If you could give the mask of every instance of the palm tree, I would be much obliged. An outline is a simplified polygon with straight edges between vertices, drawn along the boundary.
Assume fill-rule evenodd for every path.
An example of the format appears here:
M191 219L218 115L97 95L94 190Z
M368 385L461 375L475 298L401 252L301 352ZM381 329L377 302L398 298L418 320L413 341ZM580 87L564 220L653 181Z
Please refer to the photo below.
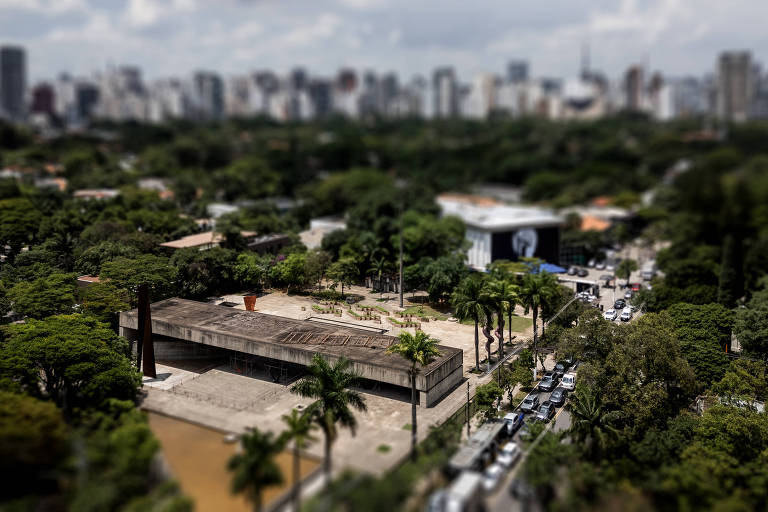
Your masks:
M486 302L496 313L498 319L499 349L499 355L500 359L504 357L503 340L503 318L505 308L508 314L509 334L509 339L512 340L511 319L515 306L519 299L515 286L505 279L491 279L487 285L485 291L487 297Z
M367 411L364 399L360 393L349 388L358 384L361 378L358 374L349 370L351 363L348 359L341 357L332 365L325 359L316 353L307 369L309 374L291 387L291 391L301 396L317 399L306 410L312 421L318 424L324 435L324 469L326 485L330 485L331 477L331 448L338 435L337 423L350 429L354 436L357 422L350 407L362 411Z
M383 256L376 260L372 260L372 267L368 271L369 274L373 274L377 279L378 287L381 294L383 297L382 279L383 275L387 273L390 267L389 263Z
M318 426L312 422L312 418L306 413L300 414L296 409L292 409L290 415L283 415L282 419L286 426L286 430L282 433L281 437L284 442L293 441L293 511L300 511L300 496L301 488L300 459L301 451L305 449L310 443L317 440L310 434Z
M479 324L481 319L484 314L484 308L482 299L483 279L480 274L472 274L463 280L452 294L452 304L455 310L455 316L460 320L470 320L474 321L475 327L475 343L476 369L479 369Z
M275 439L271 432L262 433L255 427L250 433L244 434L241 438L241 451L232 456L228 462L228 469L234 473L231 485L232 493L245 493L248 499L252 501L257 512L262 510L262 493L265 488L271 485L277 485L283 483L283 477L280 469L274 460L274 456L284 448L283 442L279 439Z
M423 367L429 364L433 358L441 356L437 346L438 340L430 337L429 335L418 329L413 336L408 332L401 332L399 336L399 342L388 347L387 353L391 353L398 354L411 363L411 367L409 371L411 379L412 402L411 443L411 459L416 460L417 430L417 402L418 393L416 389L417 364Z
M616 436L619 431L610 424L611 412L603 412L600 397L595 395L590 388L580 388L572 397L570 403L572 421L570 432L578 442L585 443L593 460L606 448L611 437Z
M534 369L536 368L538 355L537 351L538 333L537 321L540 310L554 295L557 290L557 283L553 275L543 271L536 274L525 274L522 285L518 293L521 304L525 307L525 315L531 310L533 319L534 364Z

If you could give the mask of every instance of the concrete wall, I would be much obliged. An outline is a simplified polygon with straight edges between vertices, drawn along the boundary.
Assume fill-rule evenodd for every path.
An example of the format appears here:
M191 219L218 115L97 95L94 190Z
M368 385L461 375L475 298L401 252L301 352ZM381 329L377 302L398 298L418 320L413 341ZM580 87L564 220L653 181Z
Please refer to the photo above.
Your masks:
M463 365L461 365L433 387L426 392L420 391L419 393L420 405L423 407L431 407L460 384L463 379Z

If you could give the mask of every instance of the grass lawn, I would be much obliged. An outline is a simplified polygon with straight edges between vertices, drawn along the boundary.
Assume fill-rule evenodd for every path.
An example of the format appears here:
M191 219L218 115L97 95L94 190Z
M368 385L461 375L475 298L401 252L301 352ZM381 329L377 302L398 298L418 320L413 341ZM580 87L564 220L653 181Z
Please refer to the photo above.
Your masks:
M512 319L512 332L524 332L532 326L532 319L515 315L513 315L511 321ZM460 322L465 325L474 325L474 321L470 319ZM505 315L505 323L504 330L506 334L509 329L507 322L508 319ZM493 320L493 328L497 327L497 321L494 315Z
M440 312L427 305L417 305L415 306L411 306L405 309L405 313L410 314L421 315L435 318L439 320L446 320L450 316Z

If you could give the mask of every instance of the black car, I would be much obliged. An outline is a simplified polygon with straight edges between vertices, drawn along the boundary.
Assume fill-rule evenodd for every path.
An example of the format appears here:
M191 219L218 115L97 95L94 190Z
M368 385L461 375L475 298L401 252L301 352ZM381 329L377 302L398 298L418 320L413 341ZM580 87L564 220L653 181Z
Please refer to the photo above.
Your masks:
M550 400L546 400L548 401L543 402L536 413L535 418L538 421L542 421L546 422L550 420L554 416L556 408L554 404Z
M562 406L565 402L567 395L567 390L561 387L557 387L551 394L549 400L551 402L558 407Z
M618 311L624 309L626 305L626 303L624 299L619 299L615 301L613 310L614 309Z
M588 272L587 270L583 268L579 268L577 272L578 276L581 277L586 277L588 276Z
M541 391L549 392L553 390L557 385L558 381L556 375L550 375L549 377L545 376L540 382L537 387Z
M563 362L558 362L555 367L554 369L554 373L555 373L558 379L561 379L563 375L567 370L567 365Z
M539 404L539 398L537 394L531 394L526 397L523 401L520 406L521 411L528 413L532 413L538 408Z

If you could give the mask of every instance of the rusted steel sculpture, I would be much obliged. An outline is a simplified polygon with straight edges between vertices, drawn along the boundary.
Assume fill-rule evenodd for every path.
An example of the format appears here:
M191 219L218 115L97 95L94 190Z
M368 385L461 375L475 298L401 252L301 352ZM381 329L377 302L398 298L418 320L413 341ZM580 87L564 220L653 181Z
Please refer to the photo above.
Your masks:
M137 366L140 371L143 363L144 369L143 371L144 375L152 378L156 378L156 373L153 342L152 337L151 317L148 284L143 284L138 287L138 326L139 338L137 348Z

